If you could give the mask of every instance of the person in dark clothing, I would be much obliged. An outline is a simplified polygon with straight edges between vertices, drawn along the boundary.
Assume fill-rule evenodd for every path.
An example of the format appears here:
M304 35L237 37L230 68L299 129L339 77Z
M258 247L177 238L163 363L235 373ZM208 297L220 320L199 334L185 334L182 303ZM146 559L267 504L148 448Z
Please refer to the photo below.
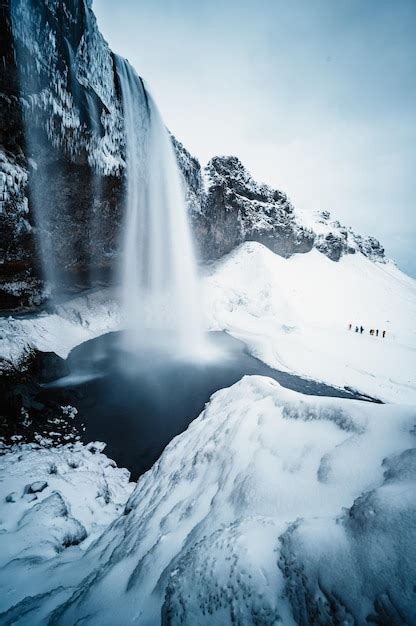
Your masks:
M382 335L383 339L385 337L386 333L385 329L384 331L383 329Z
M379 330L377 329L376 329L376 334L377 338L379 334Z
M355 332L358 333L359 331L359 329L357 325L355 328Z
M371 337L374 333L374 331L372 328L370 331L370 332Z
M360 326L360 334L362 334L364 330L363 326Z
M353 329L352 328L352 324L350 322L349 326L349 330Z

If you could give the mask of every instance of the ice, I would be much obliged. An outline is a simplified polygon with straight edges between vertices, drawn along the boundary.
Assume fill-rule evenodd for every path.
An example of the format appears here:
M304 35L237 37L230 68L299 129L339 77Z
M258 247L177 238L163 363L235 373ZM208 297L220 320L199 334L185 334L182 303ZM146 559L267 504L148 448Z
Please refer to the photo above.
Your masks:
M113 290L105 289L84 294L54 307L54 313L40 313L30 316L11 316L0 320L0 370L12 367L23 367L26 359L30 352L34 348L44 352L54 352L63 358L67 357L71 349L87 340L108 332L119 330L121 325L121 319L120 308Z
M73 556L72 563L60 556L40 566L44 575L40 578L34 565L29 580L30 594L18 605L18 592L4 600L17 624L41 623L41 618L62 625L77 623L110 625L135 622L145 625L164 624L275 624L279 617L284 624L337 623L365 623L372 616L388 616L392 624L400 624L399 618L414 620L411 586L414 579L415 548L411 538L415 512L414 434L415 416L413 407L374 404L360 401L306 396L285 389L269 378L252 376L214 394L202 415L168 445L158 462L138 482L123 512L86 551ZM11 563L2 574L10 577ZM8 511L18 505L5 502ZM53 583L47 575L53 566Z

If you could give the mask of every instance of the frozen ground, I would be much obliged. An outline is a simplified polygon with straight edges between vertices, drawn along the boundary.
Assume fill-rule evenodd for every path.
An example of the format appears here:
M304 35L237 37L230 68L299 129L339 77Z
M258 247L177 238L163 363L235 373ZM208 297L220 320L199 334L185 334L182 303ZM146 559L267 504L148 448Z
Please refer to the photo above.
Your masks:
M211 329L225 329L246 342L253 353L270 365L382 398L388 404L378 405L352 400L307 396L285 389L270 378L251 376L215 394L200 417L169 444L159 460L138 482L133 492L126 471L116 469L97 447L67 446L51 449L18 445L0 458L0 623L114 626L120 624L202 626L300 624L386 624L397 626L416 623L415 596L416 456L415 452L416 284L391 263L375 264L360 254L344 256L338 264L316 251L284 260L259 244L248 243L206 269L204 280L206 316ZM121 326L118 309L109 291L82 296L58 308L55 314L1 320L1 353L7 363L19 364L30 347L54 351L64 357L76 344ZM347 330L349 323L387 330L385 339L356 334Z
M69 352L77 345L102 334L119 329L121 322L120 312L112 290L106 289L85 294L72 299L63 304L55 306L55 313L42 312L41 314L0 318L0 369L7 368L12 364L19 367L30 349L34 348L46 352L50 351L54 352L63 358L67 357Z
M344 256L335 263L316 250L285 259L276 255L261 244L250 242L243 245L206 269L205 284L205 307L210 328L225 330L246 342L253 354L273 367L309 377L340 387L348 386L388 402L416 403L416 281L401 272L392 262L380 263L370 261L360 253ZM347 329L349 324L364 326L365 330L363 336ZM380 329L379 337L368 335L369 328ZM381 337L382 329L386 330L386 338Z
M12 561L2 567L0 582L3 590L1 623L8 624L110 625L134 623L151 626L161 623L173 625L277 624L289 625L374 623L399 625L415 623L414 585L416 552L413 533L416 521L415 409L396 405L376 405L359 401L310 397L287 390L267 377L246 377L232 387L216 393L201 416L169 444L159 461L140 479L123 512L85 552L72 547L52 558ZM8 510L26 505L1 502L2 524L9 528ZM20 480L19 497L24 486L36 477ZM15 580L19 571L25 582L19 587ZM87 518L78 512L77 516L86 528ZM42 518L40 509L30 519Z
M38 576L37 566L50 561L69 562L79 559L83 552L123 510L125 504L135 485L129 481L130 473L125 469L118 469L114 462L102 453L106 444L95 442L85 446L79 443L47 448L34 444L17 445L2 451L0 458L0 576L0 610L2 611L21 597L21 593L30 594L32 579Z

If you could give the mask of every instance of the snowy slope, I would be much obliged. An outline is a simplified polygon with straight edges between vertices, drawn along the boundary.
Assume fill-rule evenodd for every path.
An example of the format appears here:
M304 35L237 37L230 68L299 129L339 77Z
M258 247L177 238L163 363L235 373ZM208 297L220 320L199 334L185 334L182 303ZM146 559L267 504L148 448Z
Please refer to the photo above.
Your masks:
M114 291L110 289L103 290L87 293L54 307L54 313L41 313L29 316L11 316L0 318L0 371L11 366L21 367L31 348L46 352L51 351L65 359L74 347L88 340L107 332L119 330L121 323L120 309L115 298Z
M257 242L247 242L221 260L204 267L203 284L207 327L214 330L225 329L246 342L252 352L271 366L339 386L348 386L388 402L416 403L416 283L391 262L375 263L359 253L344 255L337 264L316 250L284 259ZM99 334L119 329L123 323L113 290L102 290L78 297L56 308L55 314L44 313L29 317L4 318L0 320L0 356L5 367L9 362L18 363L32 346L44 351L53 351L65 358L73 347ZM364 325L365 333L360 336L348 330L348 323ZM368 336L369 328L386 329L386 338Z
M416 396L416 282L402 272L391 262L378 263L371 261L360 253L344 255L337 264L316 250L284 259L260 244L250 241L207 268L204 280L207 323L213 329L225 329L246 342L254 354L273 367L284 369L338 386L350 386L362 392L390 402L415 403ZM366 333L359 335L347 330L349 323L363 325ZM369 328L386 329L386 338L369 336Z
M0 570L0 612L6 608L18 598L20 593L30 593L31 578L37 579L38 571L35 567L57 558L62 562L77 560L83 552L123 510L125 504L134 487L134 483L129 482L130 473L125 469L119 469L114 462L102 453L105 443L94 442L85 446L79 443L52 448L47 448L34 444L17 445L3 450L0 459ZM7 597L3 592L8 589Z
M416 619L412 588L416 555L412 532L416 521L414 437L414 409L330 398L314 398L283 389L268 377L246 377L232 387L215 393L204 413L181 435L172 440L155 466L140 479L123 513L72 567L58 561L36 564L26 573L26 587L21 592L22 603L2 616L3 623L109 625L135 623L146 626L162 623L194 625L263 624L312 624L364 624L371 614L375 623L412 624ZM15 562L2 569L3 608L17 601L17 592L10 576L17 571ZM13 587L12 602L9 598L9 588Z

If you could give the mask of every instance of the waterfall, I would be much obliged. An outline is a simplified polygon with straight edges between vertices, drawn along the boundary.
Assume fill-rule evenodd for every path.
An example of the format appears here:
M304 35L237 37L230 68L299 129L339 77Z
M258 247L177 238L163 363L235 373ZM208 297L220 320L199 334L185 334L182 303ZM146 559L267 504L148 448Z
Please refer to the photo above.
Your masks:
M181 356L189 356L202 351L203 336L196 266L181 177L171 139L153 98L129 63L120 57L116 57L116 66L121 88L124 116L126 148L126 206L122 268L122 294L128 345L137 348L148 343L149 339Z

